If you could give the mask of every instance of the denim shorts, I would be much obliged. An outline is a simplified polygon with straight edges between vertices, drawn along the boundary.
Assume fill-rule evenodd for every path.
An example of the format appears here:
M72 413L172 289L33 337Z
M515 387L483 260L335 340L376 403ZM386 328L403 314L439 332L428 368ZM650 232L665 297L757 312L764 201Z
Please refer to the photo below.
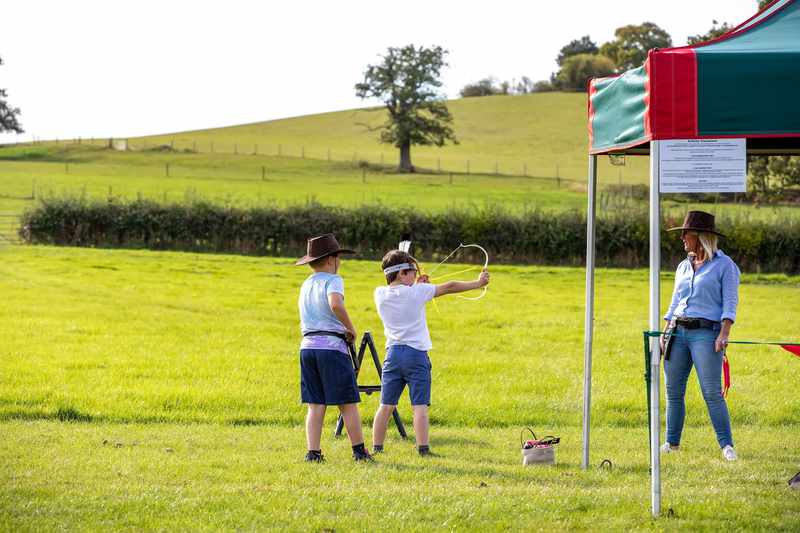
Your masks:
M301 401L305 403L331 405L340 405L360 402L360 398L355 374L352 361L349 355L337 350L317 349L300 349L301 386Z
M427 352L418 350L406 345L393 345L388 348L382 371L381 404L388 405L397 405L400 397L406 384L408 383L411 405L430 405L431 393L431 363Z

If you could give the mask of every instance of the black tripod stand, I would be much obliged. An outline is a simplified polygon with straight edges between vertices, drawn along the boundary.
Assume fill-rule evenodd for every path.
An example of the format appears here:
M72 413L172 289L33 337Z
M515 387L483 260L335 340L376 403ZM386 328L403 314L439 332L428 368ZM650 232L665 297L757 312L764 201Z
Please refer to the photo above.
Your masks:
M355 370L356 378L358 377L366 350L368 347L379 378L382 376L382 365L377 353L370 331L368 331L364 334L357 354L353 343L348 343L348 346ZM402 421L396 408L394 408L392 415L399 433L402 438L407 438L407 434L404 428ZM377 385L358 385L359 392L370 395L374 392L381 392L381 384ZM340 413L337 421L335 431L335 438L341 436L343 425L343 419Z

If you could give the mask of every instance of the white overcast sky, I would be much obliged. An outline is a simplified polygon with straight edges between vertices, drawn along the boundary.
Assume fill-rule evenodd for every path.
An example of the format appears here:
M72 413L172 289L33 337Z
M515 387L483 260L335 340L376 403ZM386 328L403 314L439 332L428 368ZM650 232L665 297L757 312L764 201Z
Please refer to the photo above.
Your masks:
M534 80L545 79L557 68L554 59L563 44L587 34L599 45L612 38L616 27L650 21L669 31L675 45L685 44L687 36L705 32L714 20L739 24L756 11L756 0L708 0L442 1L301 1L210 1L146 0L64 1L10 0L3 3L0 36L0 87L8 90L8 102L22 110L21 121L26 131L19 139L130 136L223 126L365 106L354 95L353 85L361 79L364 68L389 46L438 44L449 50L449 67L443 75L447 96L456 97L462 85L489 75L508 80L525 75ZM13 142L18 136L0 133L0 142Z

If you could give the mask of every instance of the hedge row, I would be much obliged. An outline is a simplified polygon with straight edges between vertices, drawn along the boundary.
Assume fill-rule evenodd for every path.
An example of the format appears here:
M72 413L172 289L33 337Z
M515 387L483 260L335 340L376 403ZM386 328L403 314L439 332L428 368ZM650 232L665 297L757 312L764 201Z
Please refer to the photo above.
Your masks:
M65 198L44 200L24 214L20 233L24 242L75 246L145 248L159 250L201 251L296 257L303 255L307 236L333 231L342 244L357 249L362 258L376 259L397 245L400 235L410 233L415 241L414 251L421 259L432 260L447 253L460 243L479 243L489 251L493 262L565 265L583 265L585 260L585 214L577 212L546 213L539 210L513 215L500 209L454 210L438 213L424 213L414 209L372 205L350 208L315 205L242 209L203 203L164 205L145 200L127 203L101 202ZM791 219L768 222L743 219L729 220L722 218L717 225L729 235L720 245L746 271L800 273L800 225ZM597 224L597 262L598 266L641 267L648 264L648 219L645 211L604 214ZM677 234L664 231L662 235L663 267L672 269L685 255ZM666 219L661 227L679 226L680 220Z

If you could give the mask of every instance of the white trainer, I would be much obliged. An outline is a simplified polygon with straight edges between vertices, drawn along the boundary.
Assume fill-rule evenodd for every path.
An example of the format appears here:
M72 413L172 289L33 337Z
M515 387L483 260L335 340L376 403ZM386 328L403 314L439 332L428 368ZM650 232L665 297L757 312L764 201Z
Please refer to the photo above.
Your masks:
M732 446L726 445L722 450L722 454L724 458L728 461L736 461L738 457L736 452Z
M678 452L680 450L679 446L674 446L668 442L663 443L660 448L661 452L665 454L668 453Z

